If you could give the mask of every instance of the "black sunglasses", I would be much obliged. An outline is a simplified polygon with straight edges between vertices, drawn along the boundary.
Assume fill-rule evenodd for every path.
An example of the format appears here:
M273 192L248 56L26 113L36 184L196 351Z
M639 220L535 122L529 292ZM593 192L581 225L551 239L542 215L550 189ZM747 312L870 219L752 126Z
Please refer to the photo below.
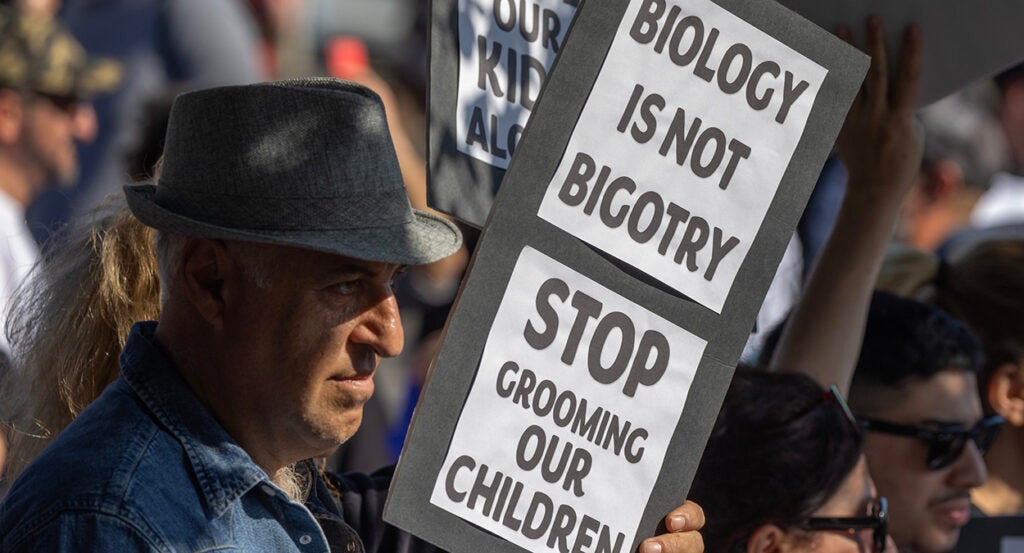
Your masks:
M73 95L58 95L37 91L33 91L34 95L42 99L46 100L59 110L69 114L74 114L83 100Z
M932 470L938 470L949 466L960 457L969 440L974 441L980 453L984 454L996 438L1006 420L999 416L990 416L981 420L972 428L966 428L958 425L936 430L892 423L864 417L857 418L863 428L868 431L916 438L928 443L927 467Z
M825 530L840 531L873 529L873 539L874 553L881 553L885 550L888 524L888 511L886 498L880 497L870 502L867 516L859 517L815 517L808 519L801 528L812 531L821 531Z

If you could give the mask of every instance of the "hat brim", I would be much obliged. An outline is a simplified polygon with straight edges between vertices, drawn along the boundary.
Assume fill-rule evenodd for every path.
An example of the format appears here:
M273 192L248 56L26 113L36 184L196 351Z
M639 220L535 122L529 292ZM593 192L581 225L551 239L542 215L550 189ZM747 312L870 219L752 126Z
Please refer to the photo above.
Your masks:
M314 230L240 229L215 225L187 217L164 208L155 202L156 187L150 183L124 186L127 202L132 212L143 224L161 230L189 236L284 245L346 256L363 260L412 265L422 265L442 259L456 252L462 243L461 233L453 223L440 217L414 209L412 220L404 224L381 227L346 229Z
M90 58L87 65L80 75L76 93L84 100L89 100L97 95L111 92L119 86L123 79L123 69L121 64L113 59L103 58Z

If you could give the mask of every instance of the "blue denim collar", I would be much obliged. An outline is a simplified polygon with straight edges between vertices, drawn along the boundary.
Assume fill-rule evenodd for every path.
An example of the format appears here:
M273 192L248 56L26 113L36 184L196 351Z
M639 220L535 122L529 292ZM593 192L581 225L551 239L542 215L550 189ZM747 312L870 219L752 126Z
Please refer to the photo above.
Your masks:
M138 396L160 424L179 441L186 453L208 507L214 516L222 516L232 504L260 482L270 480L265 472L254 463L251 458L226 432L188 386L169 359L153 340L158 323L151 321L134 324L120 359L121 376Z

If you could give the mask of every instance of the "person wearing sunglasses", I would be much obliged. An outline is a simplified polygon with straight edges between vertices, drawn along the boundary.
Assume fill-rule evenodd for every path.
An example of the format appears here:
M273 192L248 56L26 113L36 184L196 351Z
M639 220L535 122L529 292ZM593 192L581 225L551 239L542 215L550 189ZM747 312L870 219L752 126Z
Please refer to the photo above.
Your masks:
M980 344L965 326L934 306L876 291L870 305L863 343L851 386L850 403L866 433L865 450L872 475L880 492L889 498L891 532L901 550L929 553L941 553L954 549L962 528L971 518L970 492L985 482L987 474L982 455L994 441L1004 421L1000 416L984 416L975 378L981 366Z
M38 248L25 223L25 211L29 203L51 183L71 183L77 172L76 142L94 139L97 127L95 115L90 104L81 100L88 94L112 88L119 77L117 67L86 59L85 52L73 38L47 19L23 16L12 8L0 4L0 320L5 319L9 309L9 301L38 258ZM0 332L0 371L9 363L10 347L5 333ZM0 474L5 461L6 432L0 429ZM0 495L5 484L0 477Z
M868 471L862 448L864 436L835 386L824 390L805 375L756 372L742 368L737 371L715 425L691 489L690 498L702 505L708 518L703 533L706 550L725 553L809 552L840 553L895 553L895 545L888 535L888 505L885 498L879 497Z
M1005 228L964 232L951 244L944 261L934 255L907 248L889 252L878 286L903 296L916 298L936 305L963 321L978 337L985 354L984 366L978 376L980 394L986 411L1005 417L1007 423L985 457L989 478L986 484L972 492L972 503L987 516L1011 516L1024 514L1024 413L1024 328L1019 322L1024 316L1024 234L1011 232ZM1024 65L1014 70L1024 85Z
M986 482L987 474L982 456L994 442L1004 422L1000 416L984 416L976 383L982 357L979 342L964 325L934 306L875 291L868 311L861 349L848 394L858 425L866 435L864 446L870 472L881 495L887 496L891 533L900 551L923 553L945 553L955 548L961 529L971 518L970 493ZM773 355L780 334L777 330L768 338L765 355Z
M49 186L72 184L78 172L77 143L94 140L97 130L97 122L90 100L92 95L113 89L120 80L120 67L112 61L90 58L78 42L51 19L23 14L7 6L0 5L0 150L0 318L7 313L7 302L38 257L38 249L25 224L25 211L30 202ZM10 354L6 336L0 332L0 352Z

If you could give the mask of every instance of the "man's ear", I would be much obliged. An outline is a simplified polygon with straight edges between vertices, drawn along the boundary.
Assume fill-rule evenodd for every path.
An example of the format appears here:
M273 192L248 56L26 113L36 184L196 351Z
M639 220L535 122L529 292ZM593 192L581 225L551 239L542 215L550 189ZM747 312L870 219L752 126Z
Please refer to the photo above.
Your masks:
M204 238L188 238L182 249L179 275L186 295L193 308L211 325L219 327L223 320L225 305L225 280L231 269L232 260L228 256L223 242Z
M20 136L24 114L21 95L16 91L9 89L0 89L0 144L7 145L14 144Z
M779 553L785 550L785 544L787 541L787 533L777 526L772 524L764 524L756 529L751 535L747 542L746 553Z
M1024 367L1014 363L1004 363L993 370L989 380L986 392L989 404L994 411L1005 418L1009 424L1015 427L1024 427Z

